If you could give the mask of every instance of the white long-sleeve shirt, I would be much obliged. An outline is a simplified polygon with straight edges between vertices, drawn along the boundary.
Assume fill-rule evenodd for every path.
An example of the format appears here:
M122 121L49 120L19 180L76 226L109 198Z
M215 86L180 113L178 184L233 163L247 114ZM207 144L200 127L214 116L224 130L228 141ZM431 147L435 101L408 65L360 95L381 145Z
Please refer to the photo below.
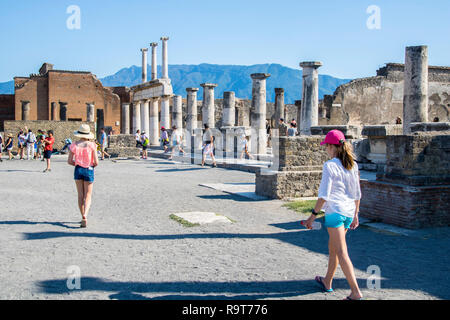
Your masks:
M318 197L323 198L326 202L325 214L338 213L347 217L353 218L355 213L356 207L355 200L360 200L361 196L358 167L356 162L351 170L345 169L338 158L333 158L325 163L323 168L321 184L320 184Z

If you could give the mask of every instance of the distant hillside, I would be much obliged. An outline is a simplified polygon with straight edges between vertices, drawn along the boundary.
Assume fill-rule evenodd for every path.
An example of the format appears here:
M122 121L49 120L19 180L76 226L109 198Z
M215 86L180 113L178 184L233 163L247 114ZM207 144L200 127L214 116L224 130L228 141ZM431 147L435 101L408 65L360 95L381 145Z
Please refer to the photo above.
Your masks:
M202 97L202 89L199 84L206 82L217 83L218 87L215 90L215 98L223 98L223 91L235 91L236 97L251 99L251 91L252 81L249 74L256 73L268 73L272 75L267 80L267 100L273 103L275 97L274 88L280 87L285 89L285 103L294 103L295 100L301 100L302 85L301 80L303 71L289 68L278 64L267 64L247 66L228 65L199 64L201 65L169 65L169 73L175 94L186 96L186 87L199 87L200 90L198 96L201 101ZM133 66L131 67L122 69L115 74L101 79L102 83L106 86L132 86L141 83L141 67ZM349 82L349 79L340 79L325 75L319 75L319 95L321 99L326 94L333 94L336 88L340 85ZM158 66L158 75L161 74L160 66ZM148 65L148 73L152 69Z
M300 69L293 69L277 64L264 64L248 66L201 64L199 65L169 65L169 75L172 81L174 93L186 97L186 87L197 87L200 89L198 95L199 100L202 100L202 89L199 84L206 82L217 83L218 87L215 90L215 98L223 98L223 91L234 91L237 98L242 98L251 99L251 92L252 82L250 76L253 73L268 73L272 75L267 80L267 101L274 102L275 97L274 88L285 88L285 103L293 104L295 100L301 100L302 84L302 71ZM122 69L113 75L100 79L105 86L125 86L130 87L141 83L141 67L131 66L132 67ZM319 75L319 95L321 99L326 94L333 94L336 88L340 85L349 82L349 79L340 79L325 75ZM0 94L14 94L14 81L0 83ZM158 75L161 75L161 69L158 65ZM151 67L148 65L148 71L150 76Z
M0 83L0 94L14 94L14 81L10 81L8 82Z

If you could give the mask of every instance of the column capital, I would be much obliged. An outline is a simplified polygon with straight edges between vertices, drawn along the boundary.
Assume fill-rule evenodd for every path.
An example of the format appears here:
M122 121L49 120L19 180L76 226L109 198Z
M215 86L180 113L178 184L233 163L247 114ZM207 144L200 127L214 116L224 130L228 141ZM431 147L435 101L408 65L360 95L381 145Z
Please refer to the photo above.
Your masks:
M235 96L235 92L233 91L224 91L223 94L224 99L228 98L233 97Z
M207 83L200 84L201 87L206 88L213 88L218 86L218 84L208 83Z
M141 50L140 48L141 52L147 52L148 50L148 48L141 48Z
M316 69L322 66L323 64L321 62L315 61L304 61L306 62L302 62L298 65L303 68L314 68Z
M271 76L270 74L266 73L255 73L250 75L252 79L257 80L255 79L259 80L263 80L266 79Z
M285 90L283 89L285 88L275 88L275 93L278 94L283 94Z
M24 104L29 103L31 102L27 100L21 100L21 103L26 103Z
M158 45L158 43L157 42L154 42L150 43L150 46L153 47L157 47Z
M191 87L190 88L186 88L186 91L189 92L195 92L199 91L199 88L195 88Z
M160 40L165 41L169 40L169 37L161 37Z

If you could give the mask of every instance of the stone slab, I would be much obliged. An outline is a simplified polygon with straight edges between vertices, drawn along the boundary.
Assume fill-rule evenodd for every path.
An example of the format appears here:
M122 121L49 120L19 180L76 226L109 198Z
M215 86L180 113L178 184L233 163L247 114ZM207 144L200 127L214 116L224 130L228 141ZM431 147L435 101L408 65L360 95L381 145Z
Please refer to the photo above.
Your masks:
M232 221L228 218L222 215L217 214L212 212L201 212L198 211L194 212L188 212L176 213L172 214L174 215L193 224L198 224L202 225L214 223L232 223Z

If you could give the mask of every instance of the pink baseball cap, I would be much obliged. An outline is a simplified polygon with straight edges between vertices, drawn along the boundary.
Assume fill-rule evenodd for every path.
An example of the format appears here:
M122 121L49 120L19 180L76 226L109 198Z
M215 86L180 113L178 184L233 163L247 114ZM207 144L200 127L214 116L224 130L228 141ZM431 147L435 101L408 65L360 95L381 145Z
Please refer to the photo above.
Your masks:
M337 130L332 130L327 133L327 134L324 141L321 142L320 145L327 144L339 145L343 144L346 140L344 135L341 131Z

